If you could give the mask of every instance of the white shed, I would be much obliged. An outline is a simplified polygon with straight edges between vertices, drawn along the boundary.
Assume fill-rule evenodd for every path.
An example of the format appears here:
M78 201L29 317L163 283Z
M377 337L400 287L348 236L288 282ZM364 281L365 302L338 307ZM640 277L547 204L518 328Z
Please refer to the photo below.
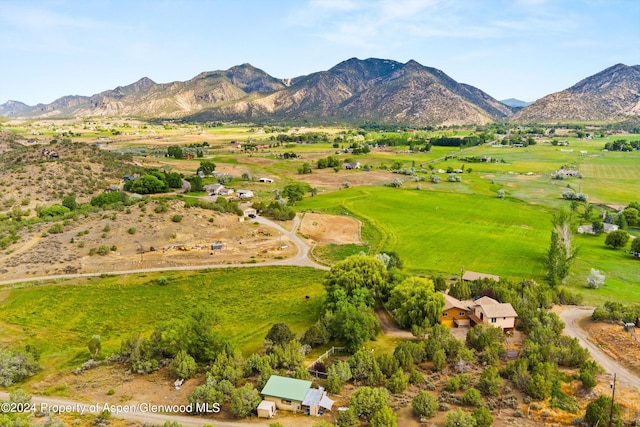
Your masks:
M276 413L276 407L275 402L264 400L258 405L257 412L259 418L272 418Z

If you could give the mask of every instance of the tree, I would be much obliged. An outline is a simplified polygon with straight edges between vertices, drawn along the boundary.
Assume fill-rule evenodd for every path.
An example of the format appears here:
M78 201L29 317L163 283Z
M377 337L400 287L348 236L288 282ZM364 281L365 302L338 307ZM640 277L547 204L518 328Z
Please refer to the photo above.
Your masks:
M627 243L629 239L629 233L623 230L615 230L608 234L605 240L605 244L610 247L614 249L621 248L619 247L624 247Z
M305 193L310 190L310 186L308 184L300 183L290 183L292 184L287 184L284 188L282 192L282 196L288 198L290 205L295 205L299 201L303 199Z
M375 338L379 330L379 323L371 308L363 307L357 307L350 304L340 305L336 311L332 323L332 328L335 337L344 343L346 351L353 352L357 350L362 344L366 340Z
M336 425L340 427L356 427L361 425L358 418L354 411L350 408L346 409L348 410L343 411L339 411L338 416L336 421Z
M471 387L464 392L462 396L462 404L466 406L478 406L482 403L482 399L480 391L475 388Z
M89 340L88 344L88 348L93 357L97 357L101 349L101 344L100 337L99 335L95 335Z
M177 159L182 159L183 155L183 152L181 148L177 146L169 146L167 150L167 156L169 157L173 157Z
M298 173L301 174L311 174L312 172L311 164L306 162L302 164L302 166L298 169Z
M285 344L289 342L295 338L295 336L288 326L283 323L275 323L271 328L265 338L273 342L274 345L281 345Z
M61 205L69 209L70 211L74 211L77 207L78 205L74 194L72 194L65 197L62 202Z
M475 409L472 413L473 418L476 420L476 427L490 427L493 423L494 420L489 409L483 406Z
M196 175L188 178L187 179L191 186L190 191L195 192L200 192L204 190L204 187L202 179L200 176Z
M389 406L385 405L379 410L375 414L371 419L370 423L371 427L397 427L397 418L394 412Z
M392 375L387 384L387 389L391 392L395 394L401 393L407 389L408 383L408 376L399 368L394 375Z
M358 289L362 289L373 295L377 294L382 292L386 286L387 272L383 263L372 257L359 255L355 255L333 264L330 270L325 277L324 283L328 296L328 303L330 307L336 305L339 301L340 294L334 291L341 290L343 296L352 297ZM373 299L369 302L373 305Z
M591 268L591 270L590 274L587 278L587 287L592 289L596 289L599 287L604 285L605 277L604 275L599 272L601 271Z
M350 406L356 414L366 417L370 420L377 412L387 405L388 397L389 399L388 391L383 388L373 388L365 386L359 389L352 394L350 400Z
M182 378L187 379L191 378L196 374L197 370L197 366L195 360L184 350L180 350L178 353L169 365L169 373L176 378Z
M603 233L604 231L604 223L600 221L594 221L592 224L592 230L595 235L599 235Z
M472 347L479 351L483 351L484 349L493 345L501 345L505 340L505 335L501 329L488 324L481 323L469 329L466 336L466 342Z
M449 295L460 300L467 300L471 299L472 293L471 295L471 290L467 281L459 280L451 285L450 288Z
M611 412L612 399L601 394L596 400L588 404L586 408L585 419L591 427L602 426L607 426L611 420L612 422L612 426L621 427L623 423L621 415L621 411L619 405L614 405L613 410L613 419L611 419Z
M639 221L639 213L637 209L631 207L627 207L627 208L623 210L622 215L625 217L627 224L631 226L638 225Z
M565 211L561 211L554 216L552 222L554 226L551 236L551 242L546 256L547 272L547 279L552 286L556 286L562 282L569 274L571 264L576 255L572 245L570 226L570 215Z
M147 174L136 180L130 181L125 182L124 186L124 190L140 194L153 194L162 192L166 190L166 185L164 181L160 179L156 176L151 174Z
M412 407L418 416L418 417L422 417L431 418L436 414L438 407L438 403L437 399L425 391L422 391L413 398L412 403Z
M262 400L262 399L258 391L250 384L244 384L246 385L235 390L232 395L230 402L230 410L233 415L238 418L243 418L248 416L255 410Z
M405 280L392 289L389 301L389 307L393 312L401 327L406 328L410 328L414 325L423 326L431 326L437 323L445 303L443 295L435 292L434 285L431 280L416 277L412 277Z
M470 414L464 412L459 409L455 411L448 412L445 423L445 427L477 427L477 423L474 417Z
M212 175L216 168L216 164L211 161L204 160L200 162L200 165L197 172L201 172L206 176Z
M640 253L640 238L636 238L632 241L631 246L631 251L633 252Z
M486 369L482 373L478 384L478 388L482 391L489 396L499 396L502 385L502 380L499 373L498 368L491 366Z
M446 353L444 349L440 348L434 352L432 360L433 358L434 369L437 371L442 371L442 370L446 364Z

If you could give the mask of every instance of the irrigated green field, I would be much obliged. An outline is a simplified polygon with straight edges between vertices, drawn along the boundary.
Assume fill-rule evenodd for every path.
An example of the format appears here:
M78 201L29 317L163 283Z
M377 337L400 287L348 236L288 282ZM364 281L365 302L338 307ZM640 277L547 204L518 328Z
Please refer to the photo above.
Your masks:
M300 209L317 211L339 205L358 215L368 219L384 233L381 249L397 252L405 262L406 268L416 273L443 272L458 275L461 269L490 273L513 278L530 277L540 279L544 276L542 258L549 241L550 213L539 207L530 206L513 199L501 200L494 196L471 194L446 193L424 190L374 187L365 189L351 189L304 200L299 205ZM444 187L450 183L440 183Z
M544 257L550 241L552 209L538 204L528 204L515 198L499 199L494 195L453 193L452 188L461 183L442 183L435 186L427 186L422 189L374 187L345 190L305 199L298 205L301 210L325 211L333 213L352 213L382 231L381 240L369 242L380 251L396 251L404 261L406 269L412 273L458 275L462 269L487 273L518 280L525 278L543 281L545 276ZM640 262L621 250L615 251L604 246L605 236L576 236L574 244L580 249L573 270L567 281L568 285L580 291L588 303L600 303L610 299L627 302L640 300ZM600 269L606 276L606 286L596 291L585 289L586 280L591 268ZM435 191L434 188L446 190L446 192Z
M122 339L136 332L148 335L160 322L185 315L193 307L204 305L213 308L219 317L221 333L228 335L246 353L254 352L261 347L264 337L273 323L284 322L296 333L301 333L319 318L324 291L322 284L324 272L309 268L282 267L266 268L255 267L223 269L206 272L180 272L72 280L54 284L17 288L1 294L0 305L0 342L11 341L12 345L31 344L42 352L45 368L55 369L86 361L89 357L87 342L94 335L101 335L103 354L108 355L119 350ZM152 281L162 276L168 278L168 285L162 286Z

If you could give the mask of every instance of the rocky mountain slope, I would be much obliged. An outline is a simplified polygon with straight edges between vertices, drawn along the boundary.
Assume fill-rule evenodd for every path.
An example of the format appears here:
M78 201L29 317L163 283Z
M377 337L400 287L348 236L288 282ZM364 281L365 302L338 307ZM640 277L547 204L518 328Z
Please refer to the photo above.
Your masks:
M277 79L247 63L220 71L203 72L189 81L158 84L145 77L130 85L109 90L90 96L65 96L49 104L30 107L20 102L10 101L0 107L0 115L11 117L130 116L146 118L185 118L191 120L293 121L298 120L329 121L353 121L374 120L379 122L418 125L480 124L500 120L512 120L518 122L537 122L571 120L611 120L640 115L640 66L616 65L583 80L567 90L549 95L524 108L515 108L496 100L478 88L457 82L440 70L424 66L412 60L404 64L392 60L351 58L327 70L289 79Z
M339 64L329 70L285 80L277 79L246 63L223 71L204 72L188 81L157 84L147 77L135 83L91 96L66 96L46 105L40 104L32 108L13 102L0 107L0 114L12 117L111 116L164 117L203 120L290 120L313 119L361 120L368 119L394 123L418 124L458 124L483 123L506 118L512 114L511 108L502 104L477 88L458 83L439 70L423 66L414 61L403 64L395 61L379 59L360 60L353 58Z
M640 116L640 65L630 66L622 64L617 64L582 80L568 89L543 97L514 115L511 120L517 122L552 122L564 120L586 121L591 120L613 120L623 118L627 116Z

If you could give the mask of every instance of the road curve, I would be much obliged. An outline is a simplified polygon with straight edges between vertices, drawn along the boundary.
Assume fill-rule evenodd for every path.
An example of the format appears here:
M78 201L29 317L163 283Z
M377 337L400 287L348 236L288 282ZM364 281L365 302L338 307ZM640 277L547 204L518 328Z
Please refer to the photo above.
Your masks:
M317 263L309 258L310 247L301 239L297 236L296 232L300 225L300 219L296 216L294 219L294 227L292 231L288 231L276 223L263 217L257 216L254 221L273 228L279 231L294 244L298 247L298 252L294 257L282 260L266 261L261 263L229 264L217 264L193 266L173 266L138 269L104 272L106 273L82 273L27 277L8 280L1 280L0 285L14 284L25 282L34 282L47 280L66 279L88 277L97 277L104 274L111 275L120 275L146 273L168 271L192 271L209 269L232 268L244 268L274 266L289 266L310 267L323 270L329 270L329 267Z
M597 345L589 341L589 337L586 331L579 327L578 322L583 318L591 316L594 309L587 307L576 307L566 309L559 314L560 319L565 323L564 333L572 338L577 338L581 346L587 349L590 353L592 358L603 367L606 372L612 374L617 374L617 380L633 387L640 389L640 377L639 377L615 361L608 357L605 353L601 351Z
M221 421L215 420L215 415L212 415L213 418L202 418L194 416L182 415L168 415L160 413L148 412L144 412L140 410L135 410L134 405L124 404L129 410L126 412L112 413L112 417L131 421L161 425L168 421L175 421L186 427L197 427L214 424L220 427L267 427L267 424ZM85 414L88 413L98 415L104 407L105 402L97 402L89 403L70 400L66 399L37 396L33 395L31 401L36 409L43 408L45 404L49 409L53 406L61 407L62 406L75 409L68 412L79 412L83 410ZM4 392L0 392L0 400L9 400L9 394ZM92 405L97 408L91 408Z

